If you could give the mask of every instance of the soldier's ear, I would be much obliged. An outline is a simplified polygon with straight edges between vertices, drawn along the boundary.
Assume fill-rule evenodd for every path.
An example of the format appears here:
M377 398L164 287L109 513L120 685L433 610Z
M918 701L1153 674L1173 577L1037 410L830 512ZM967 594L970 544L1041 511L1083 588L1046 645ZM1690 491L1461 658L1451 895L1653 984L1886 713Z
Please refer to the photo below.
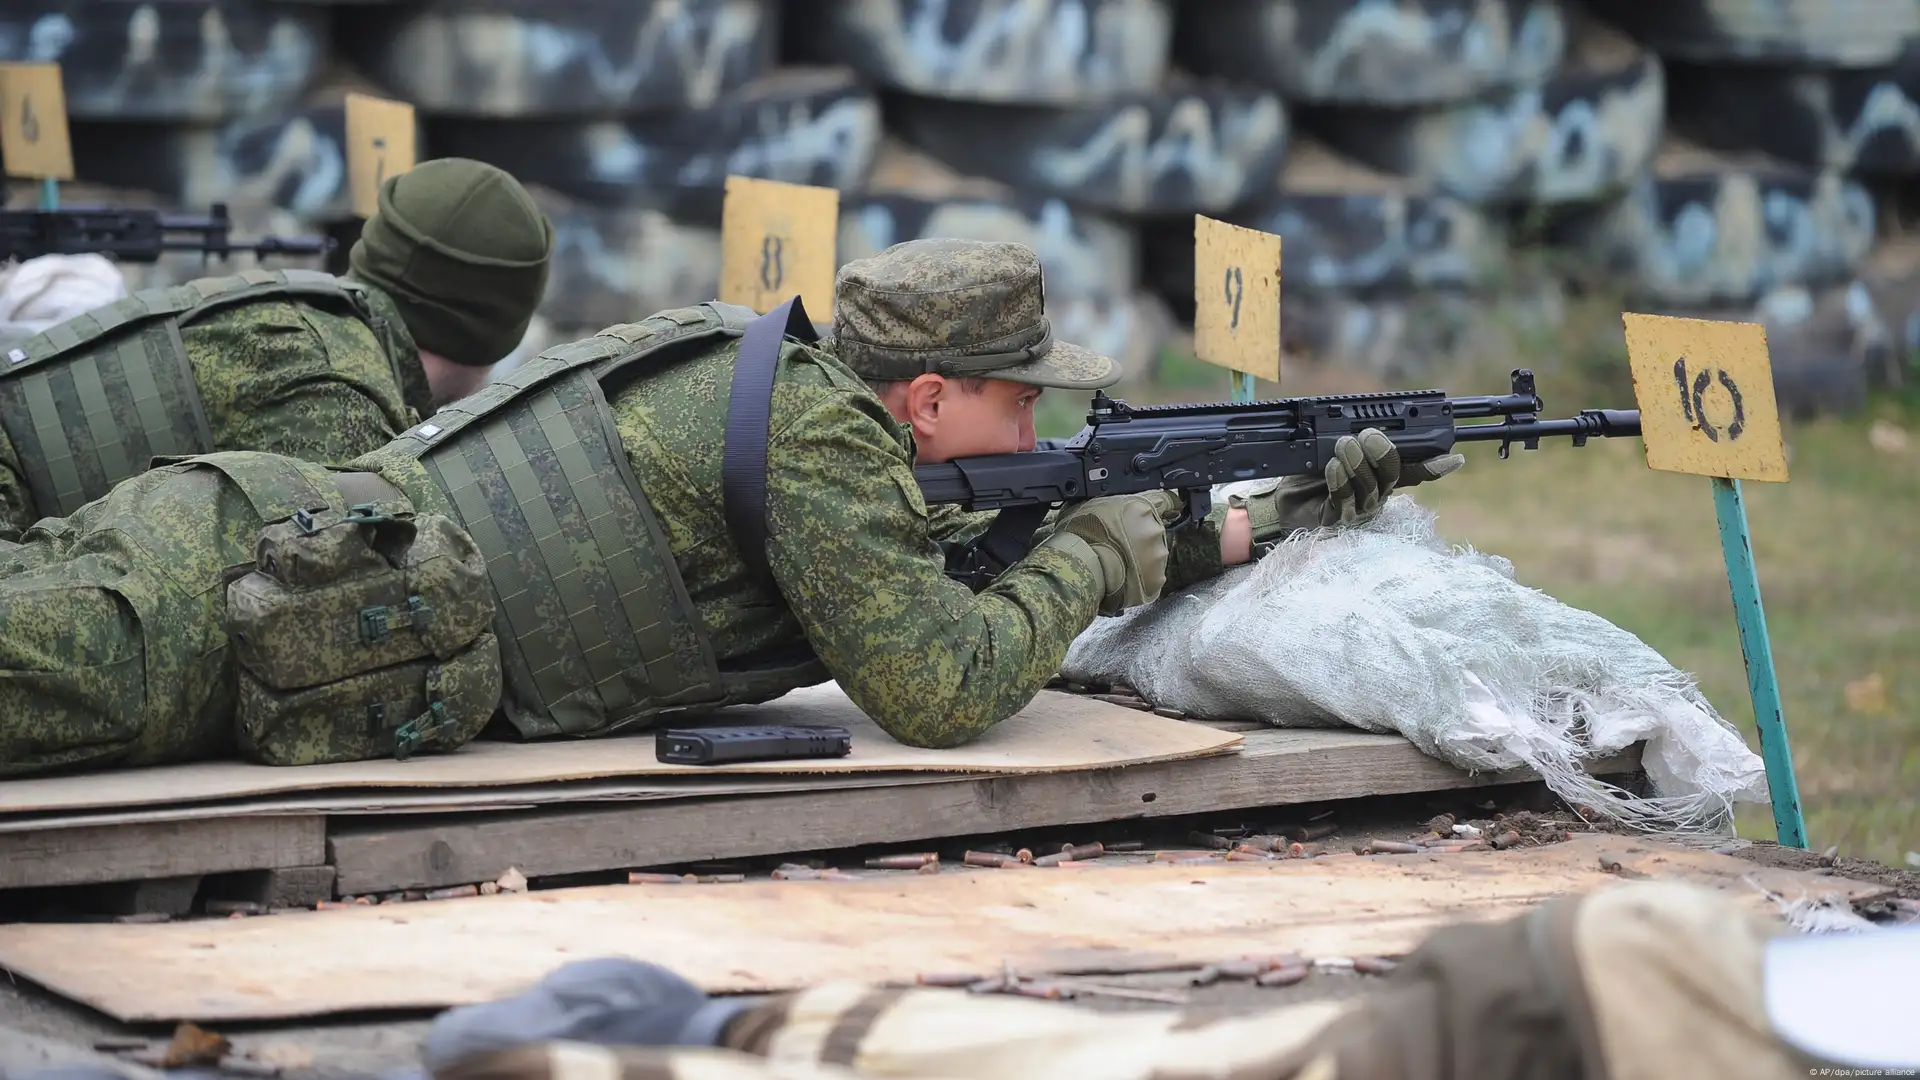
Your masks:
M910 382L907 391L907 421L913 428L916 438L927 438L937 425L940 408L954 388L946 377L936 374L928 373L918 376Z

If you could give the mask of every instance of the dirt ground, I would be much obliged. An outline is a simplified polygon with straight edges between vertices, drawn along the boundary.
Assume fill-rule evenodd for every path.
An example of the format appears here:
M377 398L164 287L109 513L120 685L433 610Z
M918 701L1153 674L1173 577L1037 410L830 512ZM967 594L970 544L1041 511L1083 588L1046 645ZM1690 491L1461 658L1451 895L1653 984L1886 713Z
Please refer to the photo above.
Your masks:
M1372 840L1433 842L1443 834L1460 843L1500 838L1512 848L1555 843L1592 826L1556 804L1538 784L1297 807L1266 812L1100 825L1037 833L958 838L895 848L805 853L729 864L649 868L655 871L767 875L782 865L841 868L862 874L868 857L915 850L938 850L947 865L960 864L966 851L1058 851L1062 844L1097 841L1117 849L1100 857L1099 865L1224 855L1218 845L1306 834L1308 843L1336 852ZM431 1018L418 1014L351 1017L318 1023L222 1026L240 1061L230 1075L277 1075L290 1080L330 1080L377 1075L413 1066ZM164 1047L171 1032L163 1027L129 1027L19 981L0 978L0 1072L8 1076L43 1065L94 1063L140 1077L153 1075L130 1060L131 1051ZM1189 1013L1241 1012L1294 1002L1365 994L1382 984L1378 976L1319 969L1292 987L1268 988L1235 977L1239 972L1198 987L1192 971L1045 980L1078 991L1074 1004L1103 1011L1174 1008ZM1769 843L1708 839L1695 842L1766 864L1818 871L1827 868L1821 853L1791 850ZM1829 872L1890 885L1904 897L1920 897L1920 874L1842 856ZM601 883L611 878L599 876L531 882L534 889Z

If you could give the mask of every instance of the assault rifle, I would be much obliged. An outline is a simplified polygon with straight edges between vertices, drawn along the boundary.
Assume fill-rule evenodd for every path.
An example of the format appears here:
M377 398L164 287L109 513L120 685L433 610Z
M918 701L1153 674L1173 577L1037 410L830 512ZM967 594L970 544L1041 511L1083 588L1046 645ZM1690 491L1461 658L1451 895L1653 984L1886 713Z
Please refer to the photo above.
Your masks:
M267 238L239 245L230 240L231 225L226 204L214 204L206 217L164 214L152 209L88 207L0 210L0 258L24 260L44 255L96 253L125 262L153 263L168 251L195 252L227 259L236 251L250 252L258 258L270 255L325 256L333 250L334 240L325 237Z
M1639 436L1641 429L1638 410L1584 410L1572 418L1542 419L1532 370L1512 371L1509 395L1449 398L1439 390L1319 396L1258 402L1134 407L1096 393L1084 429L1055 447L1019 453L977 456L914 468L926 504L956 504L969 511L1000 510L987 532L972 543L948 548L947 573L978 590L1026 554L1033 534L1053 505L1101 496L1165 490L1182 492L1186 505L1175 529L1203 519L1211 510L1213 486L1230 482L1322 473L1338 438L1377 427L1390 437L1407 463L1450 453L1456 443L1498 441L1503 460L1516 442L1533 451L1542 438L1566 436L1578 447L1592 437ZM1500 422L1463 425L1458 421L1496 417Z

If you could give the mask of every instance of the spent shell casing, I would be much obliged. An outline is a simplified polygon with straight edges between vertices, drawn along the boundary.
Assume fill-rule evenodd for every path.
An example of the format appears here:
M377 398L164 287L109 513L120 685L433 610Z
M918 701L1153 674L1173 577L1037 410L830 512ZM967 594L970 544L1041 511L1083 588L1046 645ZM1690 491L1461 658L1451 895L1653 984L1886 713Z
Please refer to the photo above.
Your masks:
M1138 840L1107 842L1103 844L1089 845L1102 847L1104 851L1109 853L1118 852L1139 852L1145 848L1145 842Z
M1090 844L1070 845L1065 851L1073 861L1084 861L1102 857L1106 851L1105 846L1099 842L1088 843Z
M982 981L982 976L976 973L921 973L916 980L918 985L930 987L951 988L965 988Z
M628 874L628 883L633 885L646 884L678 884L687 883L691 875L686 876L673 874L642 872L635 871Z
M966 988L969 992L978 994L1003 992L1007 987L1008 983L1005 975L995 975L970 984Z
M1495 850L1505 850L1520 844L1521 838L1517 831L1509 829L1502 832L1493 839L1492 845Z
M1271 854L1245 850L1237 848L1227 853L1226 861L1273 861Z
M1291 986L1305 980L1311 972L1311 967L1305 963L1280 966L1262 973L1254 979L1257 985L1269 988Z
M1397 962L1391 959L1375 956L1362 956L1353 958L1352 964L1353 970L1362 974L1379 975L1385 975L1391 973L1397 966Z
M478 887L471 884L432 890L426 893L426 900L441 900L459 898L474 897L479 895Z
M942 872L942 868L937 859L919 867L916 873L923 875L936 875Z
M928 862L938 861L938 853L925 853L901 854L876 857L865 860L864 867L870 869L905 870L917 870Z
M1039 867L1056 867L1065 862L1071 861L1071 849L1049 855L1037 857L1032 861L1032 865Z
M818 876L818 880L848 882L862 880L859 876L830 867L816 872Z
M973 851L969 850L963 854L963 864L971 866L993 868L998 868L1017 861L1013 856L990 852Z
M1016 852L1014 857L1020 862L1026 864L1030 864L1034 862L1035 856L1031 850L1026 848L1021 848Z
M1417 846L1410 843L1394 841L1386 841L1375 839L1367 842L1364 852L1357 848L1356 853L1369 854L1412 854L1419 853L1421 849Z
M795 866L783 866L773 871L771 875L772 879L778 881L795 881L818 880L822 872L809 867Z
M1016 995L1044 1000L1061 1000L1073 997L1072 992L1057 984L1049 983L1019 982L1010 986L1007 990Z
M1196 831L1189 834L1188 841L1199 847L1226 850L1232 848L1236 842L1228 838L1205 832Z
M1330 821L1310 823L1301 828L1300 835L1294 838L1302 842L1310 842L1323 839L1334 834L1338 828L1337 823Z
M1236 959L1212 964L1222 979L1243 980L1253 979L1261 973L1266 965L1260 961L1252 959Z

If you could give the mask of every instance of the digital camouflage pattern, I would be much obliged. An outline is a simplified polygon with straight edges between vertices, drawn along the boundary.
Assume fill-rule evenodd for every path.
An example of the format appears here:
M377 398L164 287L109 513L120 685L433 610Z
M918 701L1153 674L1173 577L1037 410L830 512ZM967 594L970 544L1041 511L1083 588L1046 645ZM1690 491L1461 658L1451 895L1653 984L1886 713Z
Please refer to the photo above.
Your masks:
M1010 996L832 983L771 998L729 1023L719 1048L642 1048L549 1041L452 1062L434 1072L435 1080L849 1080L864 1077L898 1080L1405 1080L1644 1080L1672 1076L1782 1080L1825 1072L1772 1032L1762 995L1765 944L1788 928L1742 901L1710 889L1667 882L1637 882L1546 903L1526 914L1495 923L1454 925L1436 932L1371 993L1213 1016L1168 1010L1112 1012Z
M378 289L364 285L371 308L384 333L377 332L349 309L279 298L244 303L212 313L180 329L216 451L247 450L282 454L320 463L340 462L384 445L431 408L427 381L415 347L391 299ZM25 484L18 450L0 431L0 537L16 537L42 515Z
M660 518L670 550L707 631L732 703L752 702L833 678L866 714L904 744L940 747L962 744L1023 707L1055 672L1069 643L1094 617L1103 587L1098 575L1070 553L1039 548L978 595L948 577L913 472L912 434L893 419L863 380L829 352L789 342L775 379L768 453L769 563L782 595L765 596L738 555L723 516L721 473L726 412L737 343L640 377L613 397L614 420L633 470ZM810 659L819 660L775 674L755 674L754 667L776 660Z
M155 469L122 483L68 518L42 518L16 542L0 541L0 722L0 779L57 771L157 764L230 756L235 750L236 677L224 619L227 585L255 565L255 550L265 523L290 516L302 503L331 504L342 501L327 469L291 458L255 453L221 453ZM420 513L447 514L448 508L422 474L400 462L387 477Z
M397 489L387 488L379 500L269 525L256 546L255 568L228 587L225 615L240 678L236 720L241 755L274 766L361 760L391 754L403 759L424 748L453 749L480 733L496 709L501 685L498 643L488 631L496 608L484 558L471 537L442 515L415 516ZM347 501L365 497L343 488Z
M1032 248L1012 243L934 238L908 241L843 266L837 276L834 334L836 354L857 374L873 380L909 380L930 372L952 377L991 377L1045 387L1092 389L1113 385L1121 375L1116 361L1055 339L1045 312L1041 263Z
M742 306L710 303L663 313L549 350L414 429L383 454L414 455L450 500L483 553L499 608L496 622L506 683L502 707L521 736L598 735L650 720L666 707L709 706L726 696L702 626L645 492L634 479L604 395L603 380L621 381L629 369L646 370L700 354L739 335L756 315Z

